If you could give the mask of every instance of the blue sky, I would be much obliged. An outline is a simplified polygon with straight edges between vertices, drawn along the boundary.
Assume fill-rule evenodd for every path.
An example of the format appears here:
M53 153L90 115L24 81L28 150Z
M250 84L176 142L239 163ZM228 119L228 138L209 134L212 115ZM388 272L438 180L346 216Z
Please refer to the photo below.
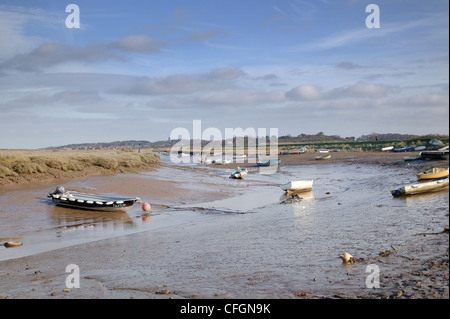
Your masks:
M117 1L0 1L0 148L36 148L86 142L106 142L131 139L156 141L167 139L174 128L183 127L192 132L192 120L201 120L202 128L214 127L224 132L225 128L277 128L279 135L315 134L320 133L357 137L369 133L448 134L449 130L449 33L449 2L445 0L418 1L414 0L365 1L359 0L267 0L221 1L217 0ZM366 28L366 6L373 3L380 8L380 28ZM71 2L80 8L80 28L67 28L65 21L69 14L64 11Z

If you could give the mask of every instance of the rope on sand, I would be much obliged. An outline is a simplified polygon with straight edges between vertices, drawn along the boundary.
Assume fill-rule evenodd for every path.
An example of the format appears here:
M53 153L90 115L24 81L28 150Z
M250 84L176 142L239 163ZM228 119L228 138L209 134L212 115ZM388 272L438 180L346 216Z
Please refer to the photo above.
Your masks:
M354 263L361 262L381 257L386 257L399 251L418 241L432 237L444 234L448 234L449 230L448 226L445 226L443 232L431 233L421 233L413 234L405 236L398 238L392 242L391 246L392 250L387 250L383 252L380 252L378 256L369 257L363 258L354 258L351 254L345 253L340 256L344 263ZM415 237L417 236L424 236L424 237L414 240L410 242L406 245L396 249L395 250L394 243L400 240L411 237Z

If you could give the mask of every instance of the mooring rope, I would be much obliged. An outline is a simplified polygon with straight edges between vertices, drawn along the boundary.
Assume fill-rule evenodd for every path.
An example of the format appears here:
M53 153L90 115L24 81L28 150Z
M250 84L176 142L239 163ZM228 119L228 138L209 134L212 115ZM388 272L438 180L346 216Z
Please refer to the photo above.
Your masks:
M347 263L354 263L361 262L382 257L386 257L392 254L396 253L404 248L405 248L412 244L421 240L431 238L431 237L449 233L447 228L443 228L445 229L441 232L431 233L421 233L413 234L401 237L394 240L391 245L392 250L388 250L383 252L381 252L376 256L369 257L363 258L355 258L352 256L348 259ZM421 235L425 237L423 237L412 241L405 245L405 246L395 249L394 244L397 241L410 237L422 236ZM344 261L343 255L341 255L341 257Z

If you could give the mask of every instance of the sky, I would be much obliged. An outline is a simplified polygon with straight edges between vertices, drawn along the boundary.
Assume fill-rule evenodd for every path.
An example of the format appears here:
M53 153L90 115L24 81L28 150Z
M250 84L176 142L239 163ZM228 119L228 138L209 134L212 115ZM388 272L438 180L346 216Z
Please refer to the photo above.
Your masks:
M54 0L45 1L0 0L0 149L30 149L78 143L109 142L123 140L165 141L176 128L184 128L193 135L193 121L201 121L201 131L214 127L224 134L226 128L278 129L278 135L318 134L360 137L370 133L449 134L449 0L197 0L134 1ZM74 10L65 8L74 3L79 10L78 19ZM370 4L377 4L378 10L366 10ZM79 27L72 26L79 20Z

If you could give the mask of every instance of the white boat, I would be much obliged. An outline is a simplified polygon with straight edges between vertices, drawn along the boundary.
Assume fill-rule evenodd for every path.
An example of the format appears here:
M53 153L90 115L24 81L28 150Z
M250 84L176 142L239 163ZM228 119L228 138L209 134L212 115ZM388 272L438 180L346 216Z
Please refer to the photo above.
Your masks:
M394 149L394 146L388 146L390 147L385 147L380 150L382 151L390 151Z
M313 180L301 180L297 181L291 181L285 184L281 184L280 187L283 190L287 192L295 192L308 191L312 189L313 185Z
M131 208L133 204L141 199L137 197L133 198L126 198L110 197L72 191L65 191L63 186L58 186L53 193L48 193L47 197L51 198L53 202L57 205L73 208L88 210L105 211L112 212L117 211L121 211L125 212Z
M184 153L179 153L178 156L179 158L190 157L190 154Z
M437 191L449 186L449 179L447 176L446 178L438 179L428 182L418 183L410 185L406 185L398 189L390 191L394 197L398 197L406 195L411 195L429 192Z
M426 149L426 146L418 146L417 148L416 146L414 150L417 151L421 151Z
M238 168L232 172L230 178L237 179L241 179L248 174L248 170L244 168Z
M199 162L205 164L211 164L212 162L212 160L208 158L202 158L198 159Z
M442 142L440 140L434 139L432 140L431 141L430 139L429 144L435 146L439 146Z
M330 159L331 157L331 155L328 155L324 156L316 156L315 159L317 160L321 160Z

